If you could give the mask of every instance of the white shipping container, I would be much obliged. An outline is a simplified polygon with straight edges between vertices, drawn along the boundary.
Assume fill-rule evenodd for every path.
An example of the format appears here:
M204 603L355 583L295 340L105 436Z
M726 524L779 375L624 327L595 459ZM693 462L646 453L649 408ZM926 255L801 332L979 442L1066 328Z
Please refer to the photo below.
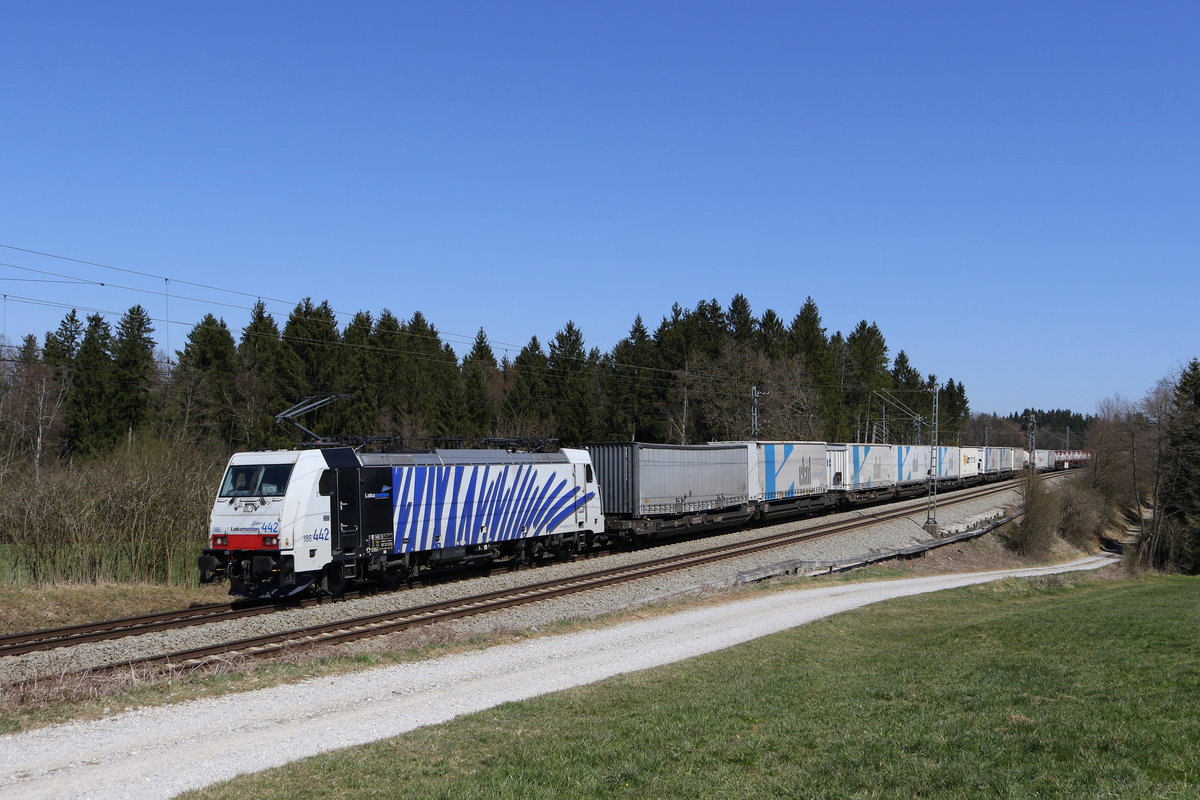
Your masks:
M959 447L939 446L937 450L937 463L935 475L941 480L961 478L961 467Z
M960 475L963 479L979 476L983 453L982 452L983 448L975 447L960 447L960 458L961 464Z
M931 460L931 446L923 446L895 445L897 472L897 480L900 484L923 482L927 480L929 476Z
M823 493L828 489L828 467L825 442L755 442L752 450L755 459L751 496L753 500L773 501L806 494Z
M896 466L892 445L884 444L839 444L831 443L826 445L829 461L830 485L832 489L849 491L887 487L896 483Z

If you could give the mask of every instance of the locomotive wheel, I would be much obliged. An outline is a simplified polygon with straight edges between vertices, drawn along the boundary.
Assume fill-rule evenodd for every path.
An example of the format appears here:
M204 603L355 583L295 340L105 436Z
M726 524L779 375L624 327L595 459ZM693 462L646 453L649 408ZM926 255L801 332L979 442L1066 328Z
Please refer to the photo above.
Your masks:
M335 562L327 565L323 571L320 583L323 590L332 597L339 597L343 595L348 585L348 581L344 577L341 564Z

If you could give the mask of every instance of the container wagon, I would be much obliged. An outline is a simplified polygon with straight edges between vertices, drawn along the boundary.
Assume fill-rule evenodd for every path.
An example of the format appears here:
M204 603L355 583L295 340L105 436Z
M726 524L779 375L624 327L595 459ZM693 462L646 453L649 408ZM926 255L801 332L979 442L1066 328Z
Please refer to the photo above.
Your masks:
M713 442L714 445L734 444L746 447L750 503L756 506L756 516L759 520L820 510L829 505L828 462L825 443L793 441L749 441L745 442Z
M897 476L897 495L913 495L927 491L931 472L931 447L918 445L895 445Z
M896 482L897 468L894 453L894 446L889 444L851 444L829 443L825 446L829 460L830 490L840 494L840 502L857 502L876 498L893 493Z
M688 528L738 524L752 518L754 510L750 497L752 447L747 443L719 443L704 445L671 445L634 442L585 444L601 487L602 508L607 520L608 530L618 534L655 535Z

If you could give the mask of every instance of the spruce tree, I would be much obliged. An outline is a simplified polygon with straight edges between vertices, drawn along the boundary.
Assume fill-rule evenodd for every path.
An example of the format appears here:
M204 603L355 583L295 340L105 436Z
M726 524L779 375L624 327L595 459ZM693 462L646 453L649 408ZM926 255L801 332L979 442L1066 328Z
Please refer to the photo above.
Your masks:
M177 363L172 372L170 386L171 395L170 412L173 423L198 439L216 441L227 447L236 441L236 405L237 359L235 342L224 321L207 313L189 332L182 351L177 352Z
M400 374L402 407L407 419L407 436L434 444L440 439L459 436L462 410L458 361L454 351L442 341L438 331L418 310L402 328L401 362L403 366Z
M790 346L793 352L799 355L810 379L815 386L818 401L817 418L817 428L827 440L843 440L848 436L844 432L846 415L835 370L834 350L823 326L819 310L811 295L793 319L789 332Z
M471 350L463 360L461 369L462 375L464 403L464 435L472 437L485 437L491 435L496 412L493 394L498 369L495 356L482 326L476 336Z
M374 343L374 322L369 312L359 311L343 330L339 374L336 380L337 392L352 394L356 400L343 402L332 409L330 435L337 433L352 436L364 436L381 435L376 426L379 416L380 391L374 369L378 358Z
M598 403L593 390L593 361L586 352L582 333L572 321L568 321L550 343L547 361L549 395L552 399L557 432L561 441L568 446L576 446L594 437L595 417L594 410Z
M295 356L289 373L284 376L290 380L284 391L297 401L304 396L315 393L339 392L338 375L340 370L342 353L340 346L341 340L334 312L326 300L318 305L306 297L293 310L283 328L281 338L285 351L289 351Z
M375 323L371 338L372 352L371 382L375 392L378 417L375 426L375 432L379 435L398 436L404 433L403 387L407 355L402 351L404 344L403 324L391 311L385 308Z
M1183 370L1175 384L1172 407L1165 423L1166 448L1160 469L1159 492L1151 538L1144 545L1149 563L1155 567L1192 574L1200 574L1200 360L1193 359Z
M87 325L72 367L72 378L66 401L66 446L69 454L85 456L101 453L109 449L121 433L120 425L115 423L112 412L116 387L112 349L112 334L110 326L98 312L87 316Z
M790 351L788 331L783 321L773 309L767 309L758 324L757 337L757 348L771 359L778 359L786 357Z
M898 409L890 426L893 442L930 442L931 408L931 396L926 390L920 372L913 367L905 351L900 349L895 358L891 370L892 386L891 390L906 408L921 418L919 423Z
M702 355L710 359L718 358L730 334L731 328L729 320L716 298L706 301L699 301L695 309L685 315L683 322L690 353ZM738 320L739 329L745 337L753 334L753 318L750 314L747 300L744 309L746 316ZM747 321L750 327L746 329Z
M83 336L83 326L78 318L76 310L72 309L64 318L55 332L47 332L45 336L42 357L45 363L56 368L66 368L70 366L78 352Z
M126 312L118 323L113 344L113 356L115 383L115 394L111 407L112 421L119 434L128 434L144 425L150 417L152 391L157 381L157 367L154 357L155 343L151 336L154 330L147 312L141 305L135 305Z
M846 338L837 330L829 339L829 374L828 403L825 430L825 441L846 442L854 438L854 411L847 400L851 387L851 362Z
M549 395L547 357L535 334L506 368L506 383L508 387L504 403L504 431L507 436L551 437L555 435L551 399Z
M888 371L887 347L883 336L877 325L862 320L847 338L846 344L849 361L849 386L844 396L853 416L855 427L855 437L861 441L875 441L877 436L874 424L882 407L874 392L890 387L890 375Z
M969 406L964 385L949 378L946 383L939 391L939 429L943 437L942 440L951 444L959 444L960 435L963 431L970 414Z
M657 368L657 355L655 346L640 315L635 318L628 335L616 344L607 363L604 386L603 438L615 440L665 441L666 434L662 427L657 407L663 394L670 384L671 375Z
M253 448L282 447L295 443L296 436L274 422L274 415L296 403L301 398L293 393L301 370L294 352L282 344L278 325L260 300L254 307L249 322L243 330L237 351L237 400L236 427L238 439Z
M757 323L753 315L750 303L743 294L737 293L731 301L727 317L729 331L735 341L742 343L748 343L755 335L757 328Z

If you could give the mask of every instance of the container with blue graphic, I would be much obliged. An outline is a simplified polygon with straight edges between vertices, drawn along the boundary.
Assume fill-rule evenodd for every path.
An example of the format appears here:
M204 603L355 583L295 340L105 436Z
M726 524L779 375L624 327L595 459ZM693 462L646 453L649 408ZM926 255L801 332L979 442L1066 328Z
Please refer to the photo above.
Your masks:
M897 466L893 444L850 444L830 443L826 445L830 476L830 488L836 491L859 491L885 488L896 484Z
M906 485L926 482L929 478L932 455L932 447L927 445L894 445L897 468L897 483Z

